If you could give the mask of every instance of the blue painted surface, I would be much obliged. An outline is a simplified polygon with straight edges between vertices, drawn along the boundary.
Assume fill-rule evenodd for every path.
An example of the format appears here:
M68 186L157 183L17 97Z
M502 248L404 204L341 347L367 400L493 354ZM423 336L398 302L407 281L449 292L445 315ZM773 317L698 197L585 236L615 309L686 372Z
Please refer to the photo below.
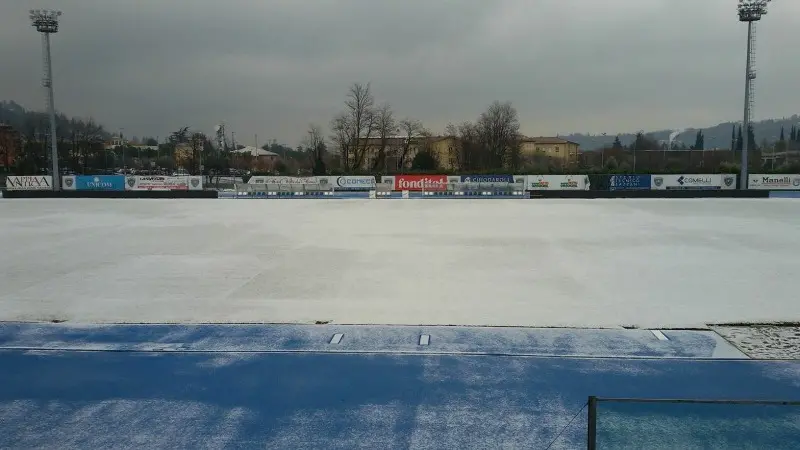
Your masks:
M609 329L605 330L468 327L363 326L345 325L90 325L0 323L0 348L72 350L103 350L232 351L293 352L298 351L440 353L464 353L547 356L689 358L747 358L712 331L665 331L668 341L660 341L648 330ZM345 337L339 345L333 346L327 344L334 333L342 333ZM419 346L418 341L421 334L428 334L432 338L429 346Z
M613 191L616 190L651 190L651 182L652 178L651 175L611 175L609 181L609 189Z
M703 448L734 449L739 448L781 450L797 449L800 444L800 405L731 404L719 403L708 404L696 403L602 402L597 404L597 446L601 449L646 449Z
M800 198L800 191L770 191L769 196L771 198Z
M0 370L0 448L100 448L379 448L384 449L545 448L577 412L578 417L552 448L575 449L586 447L586 411L581 411L587 396L756 399L797 399L800 362L789 362L593 359L433 355L279 354L131 353L0 350L0 367L13 369Z
M75 176L75 190L91 190L114 191L125 191L125 176L121 175L98 175L94 176Z

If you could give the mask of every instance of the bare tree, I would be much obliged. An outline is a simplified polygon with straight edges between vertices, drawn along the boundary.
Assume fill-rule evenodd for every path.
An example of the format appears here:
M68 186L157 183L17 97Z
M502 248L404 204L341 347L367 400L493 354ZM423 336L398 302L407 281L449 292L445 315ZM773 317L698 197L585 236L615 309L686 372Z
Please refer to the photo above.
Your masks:
M455 145L452 150L450 157L455 163L455 168L459 170L472 170L480 168L480 155L482 148L477 126L470 122L464 122L457 125L453 124L449 124L446 129L447 134L455 138Z
M189 141L191 151L192 171L196 174L202 174L203 162L202 158L207 138L202 132L196 132L191 134Z
M72 134L75 163L76 166L80 165L82 173L87 173L89 162L92 156L96 156L99 152L105 164L103 141L104 130L102 126L95 123L91 118L86 121L74 121L72 128Z
M495 101L478 119L475 123L466 122L458 125L449 124L447 128L447 133L456 138L457 146L454 150L456 164L460 170L493 169L505 167L516 168L520 166L520 144L521 136L519 132L520 127L517 112L509 102L503 103Z
M336 116L331 123L331 128L333 133L332 138L339 147L345 170L362 167L369 142L377 130L377 116L374 105L374 98L371 92L371 84L354 83L350 88L345 105L345 110Z
M509 167L514 168L518 167L520 162L520 126L517 112L510 102L502 103L495 101L480 117L476 123L481 141L485 150L483 166L489 168Z
M324 158L326 151L326 145L324 136L321 126L314 124L310 124L308 129L306 138L304 140L304 144L307 149L312 167L312 173L315 175L324 175L326 171L324 160Z
M384 103L375 111L377 133L380 139L377 156L373 162L372 170L386 169L387 149L391 138L397 133L398 129L391 107L388 103Z
M402 133L403 137L402 143L398 153L398 168L404 168L412 149L419 147L424 139L428 138L429 133L420 121L410 118L406 118L400 121L400 132Z

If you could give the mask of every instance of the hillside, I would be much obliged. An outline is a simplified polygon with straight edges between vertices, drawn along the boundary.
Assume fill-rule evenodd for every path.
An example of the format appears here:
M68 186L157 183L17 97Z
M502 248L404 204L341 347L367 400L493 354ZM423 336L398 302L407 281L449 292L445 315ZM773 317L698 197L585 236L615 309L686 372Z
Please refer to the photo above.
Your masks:
M31 138L49 134L49 119L46 113L28 110L13 101L0 101L0 123L2 123L10 125L24 136ZM61 138L74 132L85 132L89 129L92 134L96 135L103 139L107 139L111 136L102 126L97 124L91 119L84 119L70 118L62 114L57 114L56 119L58 134Z
M764 140L771 144L778 140L783 126L787 139L792 126L800 125L800 116L794 115L789 118L764 120L753 123L756 142L761 145ZM734 126L739 127L741 122L725 122L709 128L702 128L705 139L705 149L730 149L731 135ZM600 135L582 134L578 133L559 137L579 143L582 150L595 150L612 144L616 134ZM688 128L676 137L676 141L681 141L688 147L694 143L698 128ZM660 130L656 131L644 132L656 140L667 140L672 130ZM636 132L619 134L620 139L623 145L627 145L634 141Z

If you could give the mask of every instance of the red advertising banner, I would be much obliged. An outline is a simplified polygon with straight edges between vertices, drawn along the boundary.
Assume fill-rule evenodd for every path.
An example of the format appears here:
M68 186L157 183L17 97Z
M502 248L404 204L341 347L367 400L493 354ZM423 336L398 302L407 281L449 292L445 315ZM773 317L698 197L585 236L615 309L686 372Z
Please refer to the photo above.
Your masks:
M445 175L395 175L394 178L395 181L394 190L399 191L442 191L446 190L448 177Z

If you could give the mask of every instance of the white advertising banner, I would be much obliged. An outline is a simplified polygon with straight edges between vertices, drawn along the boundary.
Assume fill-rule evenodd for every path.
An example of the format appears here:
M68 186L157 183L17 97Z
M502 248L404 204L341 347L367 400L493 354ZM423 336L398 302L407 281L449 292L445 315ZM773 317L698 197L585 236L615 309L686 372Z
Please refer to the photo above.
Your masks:
M276 184L280 185L303 184L310 184L314 185L318 184L327 185L329 182L328 177L323 176L319 177L314 176L308 177L277 176L276 176L253 176L248 180L248 184Z
M674 175L652 175L651 185L651 189L656 190L705 190L736 189L736 180L737 176L732 174L695 174L691 175L678 174Z
M203 190L202 176L130 176L126 178L125 190Z
M61 177L62 187L63 190L77 190L76 176L74 175L65 175Z
M590 182L588 176L584 175L528 175L526 178L526 190L589 190L590 186Z
M52 176L8 176L6 179L6 190L52 190L53 186L53 181Z
M335 189L349 190L358 189L362 189L367 190L376 188L376 181L374 176L329 176L327 177L317 177L320 178L327 178L329 184Z
M792 175L774 174L754 174L749 176L748 188L756 190L800 190L800 175L796 174Z

